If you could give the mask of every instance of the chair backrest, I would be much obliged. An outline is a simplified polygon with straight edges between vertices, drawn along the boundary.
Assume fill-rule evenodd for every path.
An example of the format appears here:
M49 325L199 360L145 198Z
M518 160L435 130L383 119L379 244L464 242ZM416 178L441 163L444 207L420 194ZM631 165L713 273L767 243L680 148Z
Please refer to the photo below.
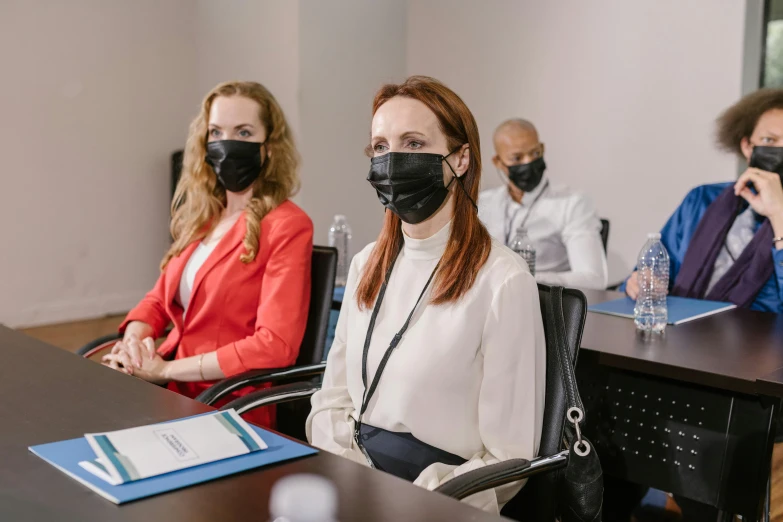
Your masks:
M603 246L605 252L607 251L608 243L610 228L610 223L608 219L600 219L601 225L601 229L600 233Z
M547 322L545 318L544 323L545 331L547 359L545 403L543 424L539 450L540 456L553 455L563 449L563 434L567 408L563 373L558 363L558 349L553 340L553 334L547 330ZM562 471L557 473L548 473L532 477L518 495L507 504L502 513L505 516L518 520L551 522L555 517L558 494L558 484L562 475ZM587 299L581 291L565 288L563 294L562 304L567 344L570 355L570 363L575 366L584 327L587 309ZM551 292L550 286L538 284L538 290L542 317L546 318Z
M304 336L296 363L298 365L316 364L322 362L333 297L338 254L336 248L315 245L313 248L311 274L311 295L307 323Z
M171 156L171 174L170 187L171 197L173 201L173 199L176 188L177 185L181 176L181 172L183 164L184 150L178 150L173 152Z
M320 246L315 245L313 251L311 274L311 295L306 329L297 360L296 366L322 363L329 320L333 297L338 254L335 248ZM285 434L306 442L305 423L310 410L310 402L301 400L277 405L277 430Z

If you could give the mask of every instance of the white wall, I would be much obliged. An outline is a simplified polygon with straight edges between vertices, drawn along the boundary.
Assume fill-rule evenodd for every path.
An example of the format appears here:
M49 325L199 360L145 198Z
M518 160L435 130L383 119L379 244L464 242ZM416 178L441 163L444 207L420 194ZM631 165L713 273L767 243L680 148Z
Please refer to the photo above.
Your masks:
M256 81L266 86L278 100L295 135L299 136L298 66L299 60L299 2L294 0L232 0L228 1L198 0L195 9L197 35L195 46L198 63L196 84L200 99L218 83L231 80Z
M314 221L316 244L326 244L330 225L334 214L345 214L353 230L353 253L377 237L383 218L383 209L366 178L369 168L369 159L362 153L369 142L372 100L376 91L383 83L403 80L405 75L405 3L398 0L300 0L300 109L302 136L300 147L304 158L302 204Z
M481 133L485 188L499 184L491 165L493 128L507 117L524 117L534 121L546 146L548 171L558 181L583 189L591 196L601 215L611 220L610 255L610 281L620 278L631 268L648 231L658 230L691 186L734 178L735 159L717 151L713 145L713 121L720 111L738 99L741 93L743 38L745 3L734 0L660 0L653 2L630 2L626 0L564 0L553 2L498 0L410 0L408 14L408 74L428 74L441 79L461 95L476 116Z
M368 141L372 95L383 82L401 80L409 74L428 74L442 79L463 97L477 118L483 140L486 188L499 183L490 163L492 129L505 118L519 116L531 118L542 132L551 176L589 192L603 216L611 219L610 268L612 280L627 272L647 231L658 229L688 189L696 184L733 178L737 162L713 149L712 136L715 115L740 96L743 76L743 52L746 2L723 0L632 2L624 0L562 1L466 0L196 0L107 0L7 0L0 3L0 96L6 101L0 126L0 155L3 165L0 217L4 232L0 254L0 322L15 326L48 323L128 310L157 278L157 265L168 243L169 153L183 146L188 126L205 92L222 80L247 79L263 82L277 96L296 134L303 158L303 189L297 200L315 221L317 243L325 244L332 215L345 213L354 230L354 251L377 237L383 211L366 179L369 163L362 150Z
M198 98L190 86L195 75L195 55L192 51L194 19L189 0L136 0L132 2L95 0L44 1L8 0L0 2L0 46L2 118L0 125L0 156L3 160L0 211L3 234L0 252L0 322L14 326L48 323L128 310L151 286L157 275L159 262L168 243L169 153L184 142L187 124Z
M368 141L372 95L383 82L404 79L406 4L397 0L318 0L134 1L74 0L65 4L51 0L17 0L0 3L0 43L3 77L18 81L1 83L0 92L8 102L0 132L0 157L5 158L0 218L8 230L0 261L0 322L14 326L29 326L127 311L154 284L159 261L168 244L169 154L183 147L188 125L205 93L220 81L238 79L263 82L278 99L294 131L304 160L302 191L296 199L314 219L317 243L325 244L332 215L345 212L354 229L355 251L377 236L383 212L366 178L369 162L362 152ZM304 75L306 88L300 91L300 74Z

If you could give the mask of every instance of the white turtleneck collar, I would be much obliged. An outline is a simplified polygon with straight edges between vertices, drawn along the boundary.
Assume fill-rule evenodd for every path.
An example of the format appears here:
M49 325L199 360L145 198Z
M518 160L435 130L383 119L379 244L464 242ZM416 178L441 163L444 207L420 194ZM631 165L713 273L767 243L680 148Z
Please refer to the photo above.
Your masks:
M414 239L407 235L403 229L404 247L404 255L412 259L440 259L445 251L450 236L451 222L450 221L433 235L424 239Z

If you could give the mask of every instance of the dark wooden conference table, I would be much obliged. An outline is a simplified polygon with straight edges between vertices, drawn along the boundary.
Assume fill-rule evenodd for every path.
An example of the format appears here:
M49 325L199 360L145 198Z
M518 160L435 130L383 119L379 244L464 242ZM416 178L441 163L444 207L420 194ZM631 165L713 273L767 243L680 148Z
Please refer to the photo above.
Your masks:
M4 327L0 325L0 521L59 522L181 520L190 522L213 521L268 521L268 494L275 481L284 476L296 473L313 473L330 478L339 490L339 518L340 522L395 521L473 521L477 522L505 520L436 493L429 492L390 475L370 469L325 452L280 465L264 468L119 506L107 501L29 452L28 446L82 436L86 432L108 431L169 420L205 412L211 408L158 387L119 373Z
M633 320L589 312L580 348L598 356L600 364L715 388L750 394L756 394L763 390L767 393L778 390L772 394L783 397L783 315L736 309L675 326L668 326L663 337L646 340L637 334ZM583 290L590 305L622 297L619 292ZM770 386L760 385L759 381L768 376L772 381ZM774 386L776 369L779 388Z
M777 417L783 395L783 315L735 309L674 326L668 325L663 336L644 337L637 332L633 320L588 311L577 368L577 380L587 413L585 432L595 444L606 475L672 492L754 520L768 491L771 455ZM622 297L616 292L586 290L589 305Z
M783 397L783 368L779 368L766 374L757 380L757 389L760 394Z

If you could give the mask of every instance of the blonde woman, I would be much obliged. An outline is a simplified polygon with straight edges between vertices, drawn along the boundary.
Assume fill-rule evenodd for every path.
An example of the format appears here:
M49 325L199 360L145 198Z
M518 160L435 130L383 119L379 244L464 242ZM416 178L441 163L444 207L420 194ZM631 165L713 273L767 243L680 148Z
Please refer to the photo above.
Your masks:
M124 337L103 360L110 367L168 388L193 398L217 380L250 370L288 366L295 362L304 333L310 296L310 272L313 226L308 216L288 199L298 190L298 156L289 127L278 103L265 87L255 82L229 82L218 85L204 99L200 113L191 124L180 181L172 203L171 233L175 241L161 262L162 272L155 286L119 326ZM272 426L272 410L259 409L247 416L257 424ZM174 328L157 351L155 341L171 322ZM247 389L236 392L227 401L253 390Z

